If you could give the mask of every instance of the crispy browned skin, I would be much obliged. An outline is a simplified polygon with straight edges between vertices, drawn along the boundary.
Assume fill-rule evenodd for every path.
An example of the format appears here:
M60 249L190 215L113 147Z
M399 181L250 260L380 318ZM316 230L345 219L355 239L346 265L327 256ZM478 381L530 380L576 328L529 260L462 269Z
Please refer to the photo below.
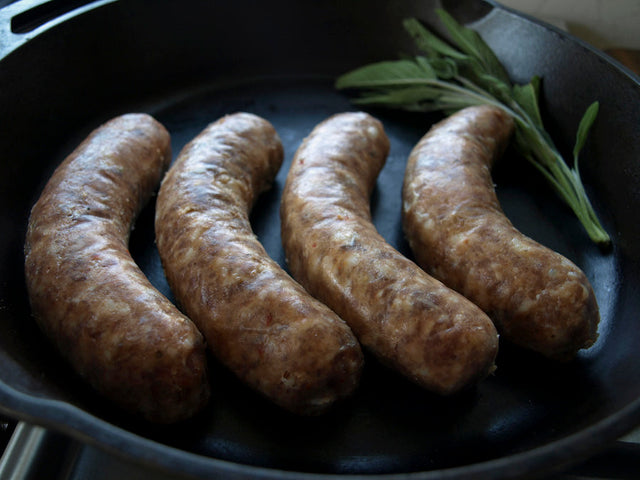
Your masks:
M495 158L502 153L513 130L512 118L497 107L481 106L465 109L435 125L420 141L411 153L406 170L403 192L403 216L404 230L419 264L429 272L470 299L490 315L505 339L553 358L569 359L580 349L589 347L597 338L598 308L592 288L582 271L568 260L517 231L503 213L496 196L490 170Z
M171 159L169 135L163 126L146 114L129 114L114 119L97 129L57 168L31 212L25 246L25 268L27 285L33 313L42 329L78 372L98 391L125 409L154 422L168 423L188 418L204 406L209 396L209 386L206 374L206 350L202 336L193 323L152 286L130 256L128 249L129 234L136 216L157 186Z
M344 113L329 118L316 127L296 152L286 183L281 204L282 238L289 267L293 274L310 292L329 306L347 321L362 343L382 360L425 388L444 394L452 393L484 377L493 369L498 343L496 330L488 317L472 303L431 277L388 244L377 232L371 220L369 198L389 150L389 142L379 121L364 113Z
M266 120L251 114L239 113L225 117L210 125L184 148L163 182L157 201L156 231L158 246L169 282L177 298L204 334L214 354L242 380L280 406L299 414L316 414L325 410L338 399L352 393L358 382L363 360L359 344L347 325L324 305L314 299L270 257L252 231L248 215L259 194L269 188L283 160L283 149L276 131Z

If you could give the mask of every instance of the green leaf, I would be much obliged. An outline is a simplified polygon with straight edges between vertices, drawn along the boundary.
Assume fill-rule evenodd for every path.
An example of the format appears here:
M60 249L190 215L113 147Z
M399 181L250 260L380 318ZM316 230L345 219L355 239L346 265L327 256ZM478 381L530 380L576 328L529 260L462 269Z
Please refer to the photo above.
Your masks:
M588 133L596 118L599 110L599 102L595 101L587 109L581 120L577 130L575 145L573 151L575 169L577 169L578 156L583 147L588 135Z
M404 106L429 101L434 101L443 94L441 89L429 87L408 87L400 89L383 89L364 93L357 101L358 104L373 104L389 106Z
M436 72L430 62L424 57L418 56L420 57L416 57L416 64L422 69L424 73L427 78L435 78L438 76Z
M437 57L441 55L456 59L463 59L467 56L460 52L436 36L428 30L415 18L408 18L403 23L405 29L413 39L417 47L424 52L430 57Z
M461 25L447 12L441 9L437 9L436 12L447 29L453 40L462 51L478 61L486 73L495 77L504 83L509 84L510 80L504 68L489 46L484 41L477 32Z
M476 59L470 59L466 66L469 68L460 70L465 74L465 76L484 89L490 92L495 97L501 101L507 103L511 100L511 86L500 79L492 75L485 72L485 71Z
M432 58L429 62L432 68L435 72L438 78L445 80L449 80L455 78L459 74L458 65L455 61L449 58Z
M523 109L538 128L543 128L543 124L538 104L540 79L536 75L527 85L514 85L512 91L513 98Z
M354 88L365 88L389 86L406 86L412 84L420 83L427 79L436 77L435 72L426 70L423 66L409 60L400 60L396 61L386 61L370 64L356 69L346 73L338 78L335 85L337 89Z

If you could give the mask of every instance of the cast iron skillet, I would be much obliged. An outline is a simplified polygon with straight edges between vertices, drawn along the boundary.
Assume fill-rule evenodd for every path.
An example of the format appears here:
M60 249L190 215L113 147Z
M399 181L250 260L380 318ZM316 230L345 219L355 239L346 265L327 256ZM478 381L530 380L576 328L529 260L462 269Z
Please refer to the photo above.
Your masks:
M435 27L434 1L372 0L367 2L274 0L264 1L100 1L92 2L15 2L0 11L0 201L0 412L48 427L150 467L194 477L247 478L308 478L378 474L387 479L413 471L411 478L501 478L542 474L593 453L640 423L640 330L636 322L640 306L640 226L636 220L640 205L640 91L638 79L609 59L566 34L486 1L443 2L460 21L471 23L494 48L515 81L525 81L535 74L543 76L544 116L562 151L570 150L578 121L589 102L598 99L602 108L581 162L585 183L614 243L606 252L591 244L577 222L528 165L510 151L494 171L500 199L516 226L580 264L593 284L603 314L598 343L572 363L560 365L502 343L496 374L471 391L446 399L425 392L369 359L357 394L321 418L296 418L267 404L212 360L213 401L195 420L170 428L153 427L126 416L105 403L79 380L45 341L31 319L24 286L22 248L28 212L52 170L91 129L112 116L129 111L147 111L164 123L172 134L174 154L205 125L226 113L242 110L262 115L277 127L286 149L286 160L273 190L265 195L253 215L254 228L270 254L284 266L279 234L278 201L291 157L304 136L321 120L335 112L355 109L345 96L333 90L333 78L351 68L414 50L400 20L412 15ZM375 223L388 241L410 257L399 223L400 185L407 153L438 116L370 110L383 121L393 147L372 199ZM158 288L170 296L153 242L153 203L142 214L130 241L133 255Z

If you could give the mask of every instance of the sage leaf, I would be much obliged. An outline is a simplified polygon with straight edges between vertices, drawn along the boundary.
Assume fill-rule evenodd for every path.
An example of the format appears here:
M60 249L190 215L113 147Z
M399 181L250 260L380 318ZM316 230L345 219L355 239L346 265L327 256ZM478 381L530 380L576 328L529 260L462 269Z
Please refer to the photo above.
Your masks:
M402 23L405 29L413 39L416 47L426 53L431 57L445 56L454 59L464 59L468 57L433 34L428 30L415 18L408 18Z
M453 40L461 50L478 61L486 73L505 83L510 81L508 76L504 68L492 50L476 32L459 24L446 10L441 9L437 9L436 12L447 29Z
M575 145L573 151L574 163L576 169L577 167L578 157L586 141L589 131L595 120L598 114L599 108L599 102L595 101L589 106L585 112L578 126Z
M403 86L423 82L425 78L435 78L435 73L432 69L429 73L424 68L413 61L407 60L400 60L396 61L383 61L367 65L354 70L338 78L335 85L337 89L352 88L364 88L390 86Z
M543 128L543 123L538 104L540 79L536 75L528 84L522 85L514 85L512 91L513 98L524 110L535 125L540 128Z

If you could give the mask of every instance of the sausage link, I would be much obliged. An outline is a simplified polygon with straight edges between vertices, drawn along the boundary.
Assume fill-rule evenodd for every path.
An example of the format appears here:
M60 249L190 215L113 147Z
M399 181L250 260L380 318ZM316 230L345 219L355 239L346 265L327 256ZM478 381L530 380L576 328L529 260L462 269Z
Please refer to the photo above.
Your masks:
M210 125L184 148L162 184L157 201L156 230L157 242L167 277L176 297L204 334L213 353L244 382L280 406L298 414L318 414L355 389L359 379L363 359L359 344L346 324L324 305L312 298L269 256L253 232L250 224L249 213L260 192L269 188L283 160L283 148L275 129L265 120L252 114L238 113L224 117Z
M288 265L294 276L314 295L344 318L362 343L380 359L423 387L442 394L452 393L483 378L493 369L498 343L497 333L489 318L471 302L434 279L388 244L376 230L371 218L369 198L389 150L389 141L380 122L365 113L344 113L329 118L317 126L297 150L285 184L281 207L282 238Z
M154 422L169 423L189 418L206 404L210 392L206 367L206 349L202 336L193 323L178 311L174 305L153 287L132 259L128 250L128 239L136 217L159 183L171 160L169 133L147 114L129 114L115 118L92 132L56 169L31 211L25 245L25 274L33 315L42 329L81 376L99 392L123 408Z
M416 145L409 157L403 185L403 222L404 230L418 263L430 273L480 306L494 321L503 338L552 358L569 359L580 349L589 347L597 339L598 308L592 288L583 272L569 260L521 234L504 215L497 198L491 176L493 161L502 153L513 131L513 119L499 108L488 106L467 108L435 125Z

